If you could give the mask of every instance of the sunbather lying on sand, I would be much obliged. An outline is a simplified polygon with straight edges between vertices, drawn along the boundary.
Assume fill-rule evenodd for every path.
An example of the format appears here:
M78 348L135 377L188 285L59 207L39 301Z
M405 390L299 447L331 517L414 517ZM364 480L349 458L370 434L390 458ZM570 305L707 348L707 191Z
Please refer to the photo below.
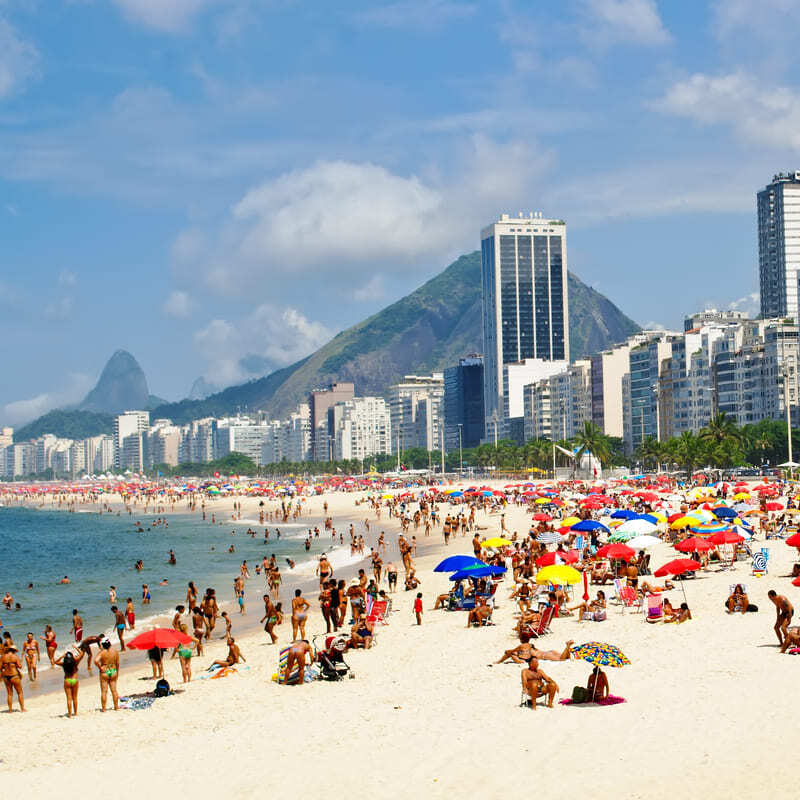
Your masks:
M495 664L503 663L509 659L515 663L529 663L532 658L540 660L561 661L569 660L571 646L574 642L571 640L567 641L563 651L553 650L542 651L530 644L530 637L525 631L520 636L521 644L510 650L506 650L501 658Z

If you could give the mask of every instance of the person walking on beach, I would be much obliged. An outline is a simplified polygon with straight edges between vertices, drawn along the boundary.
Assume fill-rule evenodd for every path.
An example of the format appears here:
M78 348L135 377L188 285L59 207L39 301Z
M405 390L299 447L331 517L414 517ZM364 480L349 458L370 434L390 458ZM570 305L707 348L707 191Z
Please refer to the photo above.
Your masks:
M16 647L12 644L6 646L0 658L0 671L7 693L7 697L9 713L13 713L13 693L16 691L19 706L22 713L26 710L24 706L24 697L22 685L22 667Z
M94 662L99 671L101 695L101 711L106 712L108 694L111 690L114 710L119 710L119 698L117 688L117 684L119 665L119 652L113 648L109 640L104 639L101 645L101 649Z
M204 619L202 610L195 605L192 610L193 637L197 640L196 651L197 655L203 655L202 642L205 631Z
M305 626L310 605L303 596L300 589L295 589L295 596L292 601L292 630L293 642L299 639L305 639ZM298 629L300 635L298 638Z
M423 604L422 600L423 596L422 592L418 592L415 599L414 606L414 612L416 620L417 625L422 625Z
M778 595L774 590L769 590L768 596L775 606L777 614L774 629L778 638L779 645L783 645L783 641L787 634L788 627L793 615L794 610L792 605L786 597L782 595Z
M115 626L121 647L121 651L125 651L124 634L126 626L125 618L124 614L120 611L116 605L112 605L110 610L114 614L115 620Z
M23 650L26 662L27 669L30 681L35 681L37 677L38 662L40 658L40 652L38 643L35 638L33 633L29 632L23 645Z
M51 668L55 667L54 659L57 647L56 636L50 624L45 626L43 639L45 643L46 651L51 664Z
M277 642L277 637L274 632L274 627L277 622L277 612L268 594L264 594L263 597L265 609L265 613L260 622L265 624L264 629L271 638L271 643L274 644Z
M79 614L77 609L73 609L72 624L72 630L75 642L79 644L81 641L83 634L83 622L82 618Z
M64 672L64 687L67 703L67 717L77 716L77 704L79 683L78 678L78 666L85 653L83 650L76 659L72 651L68 651L55 661L56 665L61 666Z

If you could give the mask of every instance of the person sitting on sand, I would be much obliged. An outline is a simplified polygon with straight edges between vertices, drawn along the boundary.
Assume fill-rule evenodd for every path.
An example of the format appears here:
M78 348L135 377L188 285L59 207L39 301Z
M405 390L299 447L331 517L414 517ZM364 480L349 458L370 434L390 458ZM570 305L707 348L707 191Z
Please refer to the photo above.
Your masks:
M587 683L587 702L594 702L608 697L609 693L609 688L607 676L598 664L590 674Z
M485 597L479 598L475 607L468 612L467 625L468 629L473 624L480 626L486 624L490 624L493 609L488 603Z
M725 603L728 613L746 613L750 608L749 599L741 584L736 585Z
M590 576L590 582L593 584L605 585L608 580L613 580L615 576L609 567L608 561L602 560L593 563Z
M233 637L230 637L227 642L228 646L228 654L224 660L217 660L213 661L211 666L217 665L223 667L228 667L233 666L241 661L247 663Z
M606 599L604 591L598 590L596 599L589 602L583 602L572 607L569 611L579 611L578 622L583 620L602 621L606 619Z
M688 604L684 602L685 603L681 603L680 607L677 611L670 606L671 611L668 619L665 608L665 623L675 622L679 624L691 619L692 619L691 611L689 609Z
M350 646L353 648L363 647L365 649L370 649L373 640L374 632L374 625L364 615L360 615L355 621L351 629Z
M510 650L506 650L501 658L495 663L500 664L509 659L515 663L529 663L532 658L540 660L565 661L570 659L571 647L574 642L571 640L566 642L565 649L560 652L556 650L541 651L534 647L530 642L530 636L527 632L523 632L520 636L521 644Z
M532 658L528 667L522 670L521 675L522 691L529 695L531 708L535 710L538 696L547 696L547 707L552 708L555 695L559 692L558 684L541 670L537 658Z
M793 626L787 629L783 642L780 649L780 653L785 653L789 647L796 648L800 647L800 626Z

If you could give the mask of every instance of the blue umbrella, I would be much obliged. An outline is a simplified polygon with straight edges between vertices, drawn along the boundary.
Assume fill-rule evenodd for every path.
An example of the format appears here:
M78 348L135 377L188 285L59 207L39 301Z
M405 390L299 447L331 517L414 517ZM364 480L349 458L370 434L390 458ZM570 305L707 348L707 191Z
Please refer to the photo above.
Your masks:
M601 530L606 532L610 532L606 526L594 520L583 520L572 526L571 530L585 532L589 532L595 530Z
M471 566L485 565L485 562L473 556L465 555L453 555L446 558L442 561L434 568L434 572L450 572L456 570L460 570L466 567Z
M634 518L645 520L655 525L658 524L658 518L652 515L648 514L639 514Z
M463 497L463 492L459 491L455 491L450 493L448 496L451 497Z
M618 519L633 519L637 518L637 514L629 509L617 509L611 514L611 518Z
M470 578L474 578L487 577L502 574L507 570L503 567L499 567L490 565L486 565L482 567L476 567L472 569L462 569L455 572L449 579L455 581Z
M732 508L724 506L717 508L713 509L713 513L719 518L734 518L738 515L736 511Z

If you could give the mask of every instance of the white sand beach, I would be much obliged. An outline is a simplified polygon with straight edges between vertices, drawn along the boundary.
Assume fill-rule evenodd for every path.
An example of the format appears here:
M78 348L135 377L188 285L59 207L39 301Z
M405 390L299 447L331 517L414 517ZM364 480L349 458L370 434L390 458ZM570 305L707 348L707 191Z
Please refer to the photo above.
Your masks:
M80 716L67 720L62 691L29 700L27 713L3 714L0 774L4 790L39 797L59 792L102 793L123 799L155 791L198 797L366 793L498 797L518 793L647 798L784 794L791 785L790 755L781 745L795 732L794 684L800 660L778 653L768 589L773 588L793 599L798 591L787 578L796 552L779 541L771 541L770 575L752 578L749 562L740 561L733 571L717 572L715 566L684 585L694 619L682 625L646 624L643 615L611 603L606 622L577 622L575 617L558 619L537 647L562 649L566 640L612 642L632 660L628 667L607 670L612 692L627 701L613 707L520 707L520 666L512 664L487 666L516 644L510 576L499 587L493 626L467 629L464 612L431 611L435 596L448 588L447 575L431 572L445 550L439 528L416 562L425 606L423 626L413 624L413 591L394 594L394 611L372 650L346 653L355 679L284 688L271 681L280 648L292 631L287 621L280 630L280 645L270 646L262 631L238 638L248 668L221 680L196 680L183 687L177 661L166 662L167 678L180 692L144 710L100 713L98 681L80 670ZM559 683L562 699L587 678L591 667L583 661L542 662L542 668ZM730 583L745 581L758 613L729 616L723 607ZM121 695L151 690L150 665L124 670L119 680ZM354 515L354 495L332 493L328 498L334 518ZM524 536L530 518L523 508L507 509L506 525ZM398 525L385 516L365 537L371 546L382 528L394 547ZM193 660L195 676L226 649L216 638L204 656ZM653 549L652 563L657 566L676 556L672 548L663 543ZM471 554L470 538L458 536L445 551ZM309 625L312 636L325 628L315 603ZM497 533L499 517L478 515L478 523ZM667 594L673 602L682 600L680 586ZM260 617L260 606L251 605L248 617ZM281 597L288 599L292 586L285 583Z

